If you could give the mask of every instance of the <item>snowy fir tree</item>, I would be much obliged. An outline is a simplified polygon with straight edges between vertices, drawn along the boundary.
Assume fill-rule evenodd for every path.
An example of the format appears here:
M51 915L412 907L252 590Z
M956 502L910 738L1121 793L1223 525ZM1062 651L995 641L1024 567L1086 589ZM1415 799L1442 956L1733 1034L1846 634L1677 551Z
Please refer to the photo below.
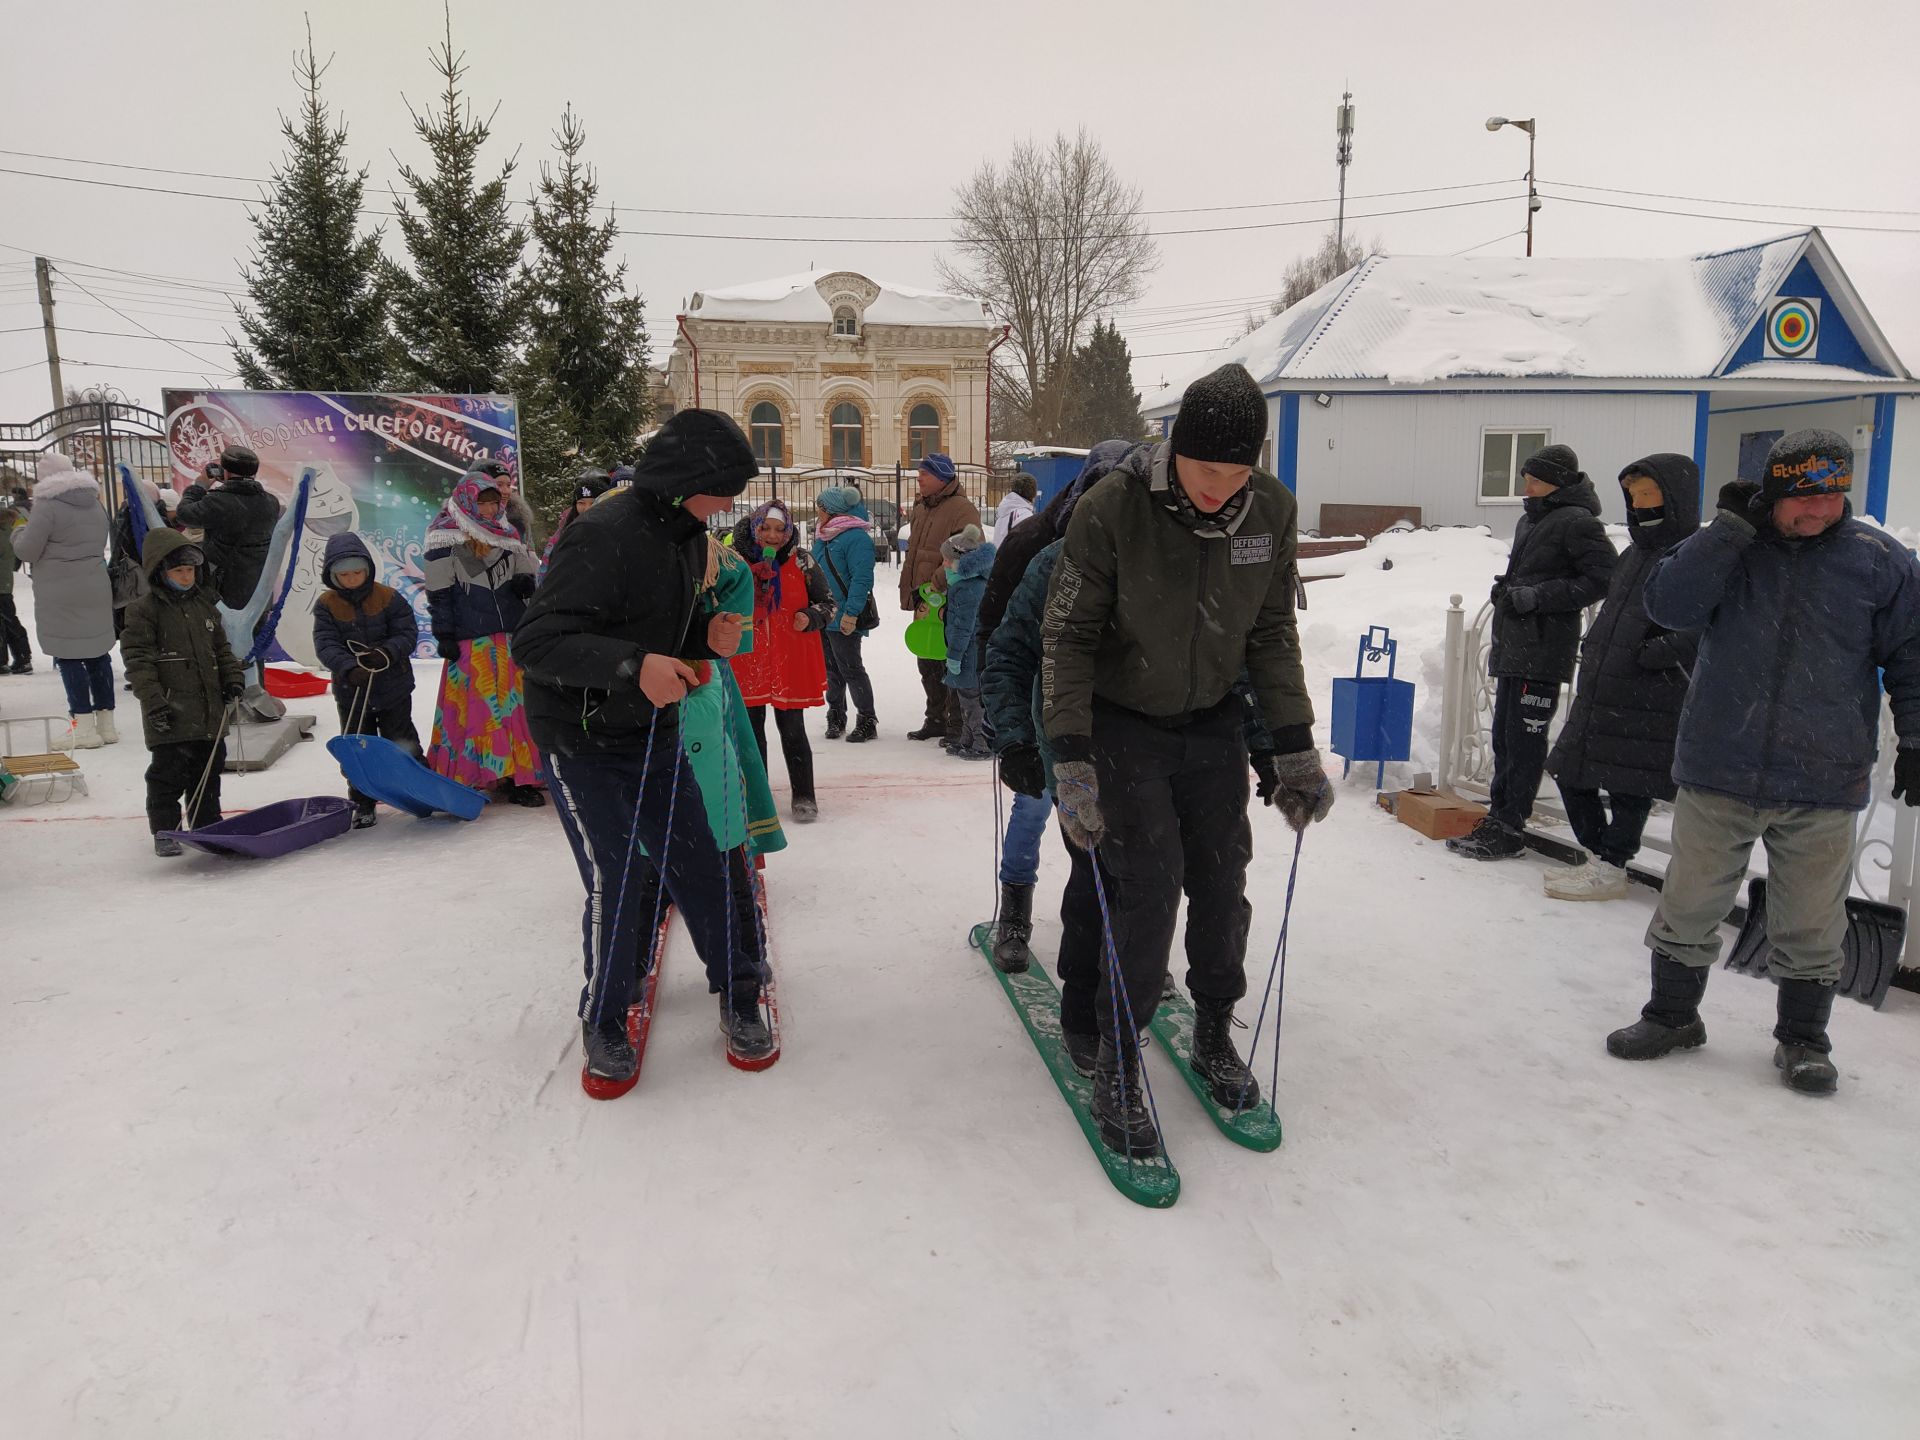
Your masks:
M263 212L248 216L256 231L253 265L241 269L249 301L237 314L245 343L232 343L236 367L248 388L372 392L386 387L391 379L393 350L389 321L390 270L380 255L380 230L361 233L358 221L367 171L348 167L346 125L335 126L320 92L326 66L317 61L309 25L307 49L296 57L295 74L303 94L297 118L280 117L288 148L286 159L274 172Z
M652 414L643 301L626 289L626 265L611 256L619 232L612 214L596 218L597 180L580 158L587 132L569 106L556 133L557 170L543 165L529 223L537 254L522 280L528 306L528 341L524 361L515 369L514 389L520 403L522 466L532 503L551 516L564 503L572 476L584 463L607 467L635 459L636 438Z
M523 330L523 303L517 278L526 231L510 219L507 187L515 167L510 158L495 178L478 184L476 162L490 135L490 120L477 119L460 86L466 70L463 55L454 52L449 17L444 42L432 58L445 87L434 110L412 113L416 132L427 147L431 164L425 172L403 165L399 171L412 199L399 201L398 222L413 270L396 278L394 324L409 382L429 390L454 394L497 392L504 386Z
M1065 444L1090 447L1106 439L1138 440L1145 437L1145 427L1131 373L1132 358L1129 347L1114 324L1097 320L1087 342L1076 351L1071 372L1071 389L1065 409Z

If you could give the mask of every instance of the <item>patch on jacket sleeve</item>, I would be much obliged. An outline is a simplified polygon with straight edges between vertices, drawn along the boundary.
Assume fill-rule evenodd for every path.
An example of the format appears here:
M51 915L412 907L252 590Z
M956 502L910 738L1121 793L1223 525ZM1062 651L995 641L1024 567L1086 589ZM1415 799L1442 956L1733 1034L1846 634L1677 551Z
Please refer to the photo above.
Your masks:
M1273 558L1273 537L1271 533L1252 535L1235 535L1231 537L1230 564L1235 565L1269 564Z

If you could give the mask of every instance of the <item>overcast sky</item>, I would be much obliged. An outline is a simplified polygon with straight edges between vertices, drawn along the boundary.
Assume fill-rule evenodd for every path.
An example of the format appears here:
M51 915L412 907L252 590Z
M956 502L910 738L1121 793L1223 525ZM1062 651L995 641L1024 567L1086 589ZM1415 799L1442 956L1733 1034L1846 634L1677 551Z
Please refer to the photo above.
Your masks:
M1484 130L1488 114L1538 117L1540 183L1551 197L1537 222L1537 255L1672 255L1747 242L1819 221L1912 371L1920 365L1920 7L1911 0L1611 0L1602 4L1489 4L1458 20L1426 0L1335 5L974 0L958 6L734 0L708 5L454 0L454 36L476 105L496 112L492 160L520 154L514 194L525 197L565 103L583 116L604 199L626 206L756 215L622 214L625 252L661 358L689 293L818 267L931 286L944 229L944 216L955 184L1019 140L1086 125L1154 211L1321 201L1335 193L1333 110L1346 83L1358 108L1349 226L1397 253L1521 254L1526 136ZM297 103L291 57L304 41L300 6L97 0L85 6L10 5L4 22L9 84L0 91L0 146L10 151L242 177L264 176L283 154L275 114ZM221 306L251 243L242 204L0 174L0 420L31 419L49 404L30 256L53 256L68 384L111 383L151 405L164 384L230 383ZM1161 265L1140 305L1121 316L1143 386L1193 365L1191 352L1218 344L1324 230L1330 202L1152 216L1161 239ZM327 96L371 173L368 205L386 210L398 160L425 164L406 111L436 93L427 53L442 35L439 0L341 0L311 7ZM247 183L4 155L0 168L229 195L255 195ZM1370 199L1380 193L1502 181L1484 188ZM1749 203L1748 208L1614 193L1623 190ZM1396 216L1376 212L1472 201L1487 203ZM1730 217L1643 213L1575 200ZM169 341L110 335L144 326Z

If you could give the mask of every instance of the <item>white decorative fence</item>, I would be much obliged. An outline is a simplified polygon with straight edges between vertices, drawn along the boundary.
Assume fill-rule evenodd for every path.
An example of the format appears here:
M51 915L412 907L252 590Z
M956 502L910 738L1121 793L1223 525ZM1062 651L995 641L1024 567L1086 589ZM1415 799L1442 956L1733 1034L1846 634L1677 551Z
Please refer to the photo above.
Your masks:
M1446 617L1442 727L1437 779L1440 789L1485 800L1492 769L1490 731L1495 684L1487 673L1487 655L1491 640L1492 604L1483 602L1469 624L1461 595L1452 595ZM1855 893L1866 898L1909 909L1916 889L1916 866L1920 861L1920 810L1891 800L1895 744L1890 712L1883 708L1880 756L1872 788L1872 802L1857 824L1853 868ZM1564 823L1564 815L1548 785L1535 805L1535 814ZM1645 849L1670 855L1670 845L1658 834L1650 834L1643 843ZM1555 721L1556 732L1570 706L1563 705Z

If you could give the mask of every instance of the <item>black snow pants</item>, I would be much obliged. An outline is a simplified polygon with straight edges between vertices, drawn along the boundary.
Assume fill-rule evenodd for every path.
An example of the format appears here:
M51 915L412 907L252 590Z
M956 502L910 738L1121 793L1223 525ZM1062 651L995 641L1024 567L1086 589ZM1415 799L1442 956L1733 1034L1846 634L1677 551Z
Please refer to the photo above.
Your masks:
M1171 725L1095 700L1092 742L1106 832L1097 856L1124 987L1124 1003L1112 990L1092 861L1078 854L1062 904L1062 1024L1065 1029L1116 1036L1115 1014L1143 1030L1155 1012L1165 979L1181 895L1187 896L1187 987L1196 1000L1236 1001L1246 993L1244 963L1251 916L1244 883L1252 851L1249 766L1239 697L1231 696L1221 704Z
M411 712L411 693L380 706L369 705L364 692L350 686L343 692L337 689L335 697L343 735L355 734L372 735L389 740L414 758L421 758L422 750ZM370 809L375 802L350 785L349 798L356 808Z
M1558 684L1503 676L1497 680L1491 736L1494 766L1490 789L1489 816L1516 831L1525 828L1543 777L1550 746L1549 728L1558 707L1561 688Z
M691 766L669 738L655 746L643 788L642 753L546 754L546 762L558 813L587 891L583 925L586 982L580 998L579 1017L595 1024L624 1013L633 1001L640 972L650 948L657 890L647 885L648 874L663 875L667 896L684 918L707 973L710 991L742 998L759 995L762 953L757 927L740 923L750 913L750 879L742 850L718 851Z
M190 804L205 775L205 787L197 807L187 817L187 829L197 829L221 819L221 775L225 759L224 741L217 747L205 739L156 745L150 752L150 763L146 773L146 807L151 833L181 829L182 803Z

